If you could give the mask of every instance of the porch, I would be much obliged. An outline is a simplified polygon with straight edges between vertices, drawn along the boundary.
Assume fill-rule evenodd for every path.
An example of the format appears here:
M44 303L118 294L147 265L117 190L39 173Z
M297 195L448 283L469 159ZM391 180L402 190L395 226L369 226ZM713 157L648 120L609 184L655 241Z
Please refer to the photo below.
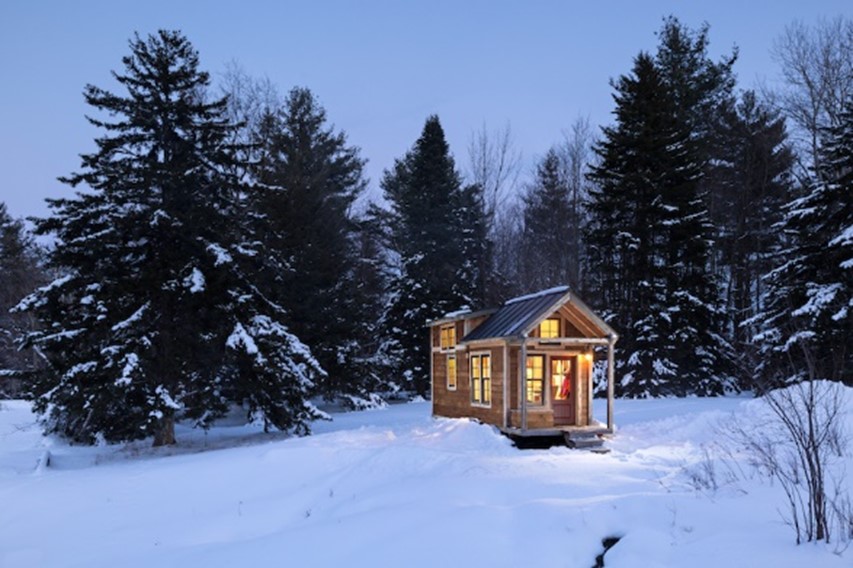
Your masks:
M570 448L577 449L587 449L596 453L606 453L610 450L603 447L603 442L612 432L604 424L597 423L589 426L561 426L546 428L523 429L515 427L501 428L501 432L512 440L517 447L527 449L539 449L565 445Z

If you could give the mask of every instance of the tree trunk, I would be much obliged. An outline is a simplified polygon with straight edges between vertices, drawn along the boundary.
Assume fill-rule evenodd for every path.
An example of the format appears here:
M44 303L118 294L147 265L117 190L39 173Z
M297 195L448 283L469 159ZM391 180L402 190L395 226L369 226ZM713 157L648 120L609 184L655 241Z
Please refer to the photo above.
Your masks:
M170 415L162 418L159 425L159 429L155 432L153 444L154 447L176 444L174 425L174 417Z

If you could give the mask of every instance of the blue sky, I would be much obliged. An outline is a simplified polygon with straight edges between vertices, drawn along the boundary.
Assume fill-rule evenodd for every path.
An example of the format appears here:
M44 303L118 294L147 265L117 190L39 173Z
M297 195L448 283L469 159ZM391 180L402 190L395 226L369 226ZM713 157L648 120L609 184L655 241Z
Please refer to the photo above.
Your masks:
M377 192L381 172L413 145L428 114L439 114L459 166L464 170L471 133L481 126L499 127L509 122L528 169L579 115L588 116L596 126L609 122L612 103L609 79L630 71L632 59L640 50L654 50L662 18L672 13L694 29L706 20L711 26L711 55L716 59L737 45L741 54L736 70L741 88L753 88L760 79L772 84L778 72L769 50L786 25L797 19L813 24L818 18L853 14L850 0L677 2L673 1L392 1L388 0L273 2L254 1L40 1L6 0L0 4L0 197L15 216L46 215L45 197L68 195L70 190L55 180L79 168L79 154L93 150L96 131L86 123L82 91L86 82L117 91L110 70L121 70L121 57L128 53L127 41L136 30L143 35L162 28L183 30L199 51L203 67L217 77L229 61L237 61L249 74L269 77L283 92L294 86L307 86L319 97L331 120L367 158L371 190Z

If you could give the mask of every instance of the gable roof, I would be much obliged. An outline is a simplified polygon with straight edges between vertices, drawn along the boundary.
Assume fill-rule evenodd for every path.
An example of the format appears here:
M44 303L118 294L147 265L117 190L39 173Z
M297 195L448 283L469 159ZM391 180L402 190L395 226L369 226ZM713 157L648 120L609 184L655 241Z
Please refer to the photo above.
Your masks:
M572 310L574 317L586 319L587 329L593 329L597 337L617 337L615 331L596 315L571 292L567 286L560 286L509 300L483 323L468 334L460 341L467 342L487 339L504 338L523 338L545 319L566 304L570 304L576 309Z

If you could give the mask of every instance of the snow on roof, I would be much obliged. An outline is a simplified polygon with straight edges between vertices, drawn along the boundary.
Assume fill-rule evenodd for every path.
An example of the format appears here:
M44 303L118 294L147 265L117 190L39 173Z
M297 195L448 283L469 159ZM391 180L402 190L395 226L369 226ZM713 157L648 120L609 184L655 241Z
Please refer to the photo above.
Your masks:
M440 319L450 319L457 318L464 315L471 313L470 308L465 307L461 308L461 309L444 314Z
M563 285L540 291L530 294L510 299L505 302L504 305L509 305L515 303L532 299L543 296L567 292L570 287Z

